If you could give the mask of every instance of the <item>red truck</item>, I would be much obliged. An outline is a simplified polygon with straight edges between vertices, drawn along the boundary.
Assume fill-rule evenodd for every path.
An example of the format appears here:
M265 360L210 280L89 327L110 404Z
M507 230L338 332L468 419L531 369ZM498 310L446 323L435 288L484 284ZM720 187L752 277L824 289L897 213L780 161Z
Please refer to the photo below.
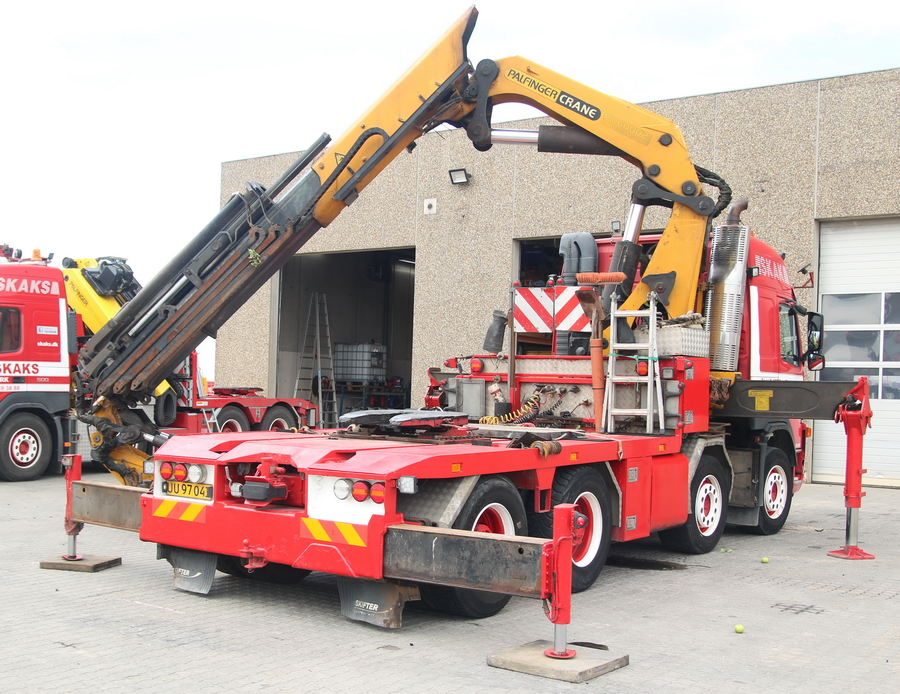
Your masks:
M710 361L704 328L656 327L658 344L674 331L676 349L642 356L638 342L618 344L622 354L607 356L607 414L599 423L593 416L592 358L577 346L586 333L556 329L572 320L569 310L546 314L552 354L526 355L488 353L447 361L457 371L433 374L427 402L436 409L411 411L373 410L343 416L344 429L289 436L177 437L158 452L154 490L142 498L141 539L158 543L175 567L210 581L215 568L237 574L302 578L311 569L382 582L372 605L394 605L410 592L401 581L416 580L420 597L435 608L479 618L500 610L510 595L430 583L433 553L400 559L393 555L391 532L410 533L409 524L508 535L552 536L551 508L569 502L589 521L574 537L572 589L586 590L598 577L612 542L644 538L657 531L665 546L693 554L714 550L727 521L767 535L779 531L788 516L793 492L802 484L806 427L797 419L754 409L751 417L725 402L710 406ZM759 345L738 355L738 368L749 376L750 393L786 382L804 390L796 304L781 256L753 237L740 268L746 290L739 342ZM555 285L547 289L517 289L517 306L568 302L568 290L597 292L591 285ZM343 580L342 603L351 604L372 593L372 583ZM652 413L654 367L664 396ZM194 590L197 583L179 579L179 587ZM526 311L513 311L522 328ZM576 301L576 321L587 318Z
M135 530L174 566L175 587L202 593L210 591L216 571L276 581L299 580L312 570L338 574L344 615L386 626L398 626L404 601L420 598L437 609L473 617L488 617L504 607L511 594L542 596L535 586L548 579L533 539L550 537L552 508L573 503L580 519L573 531L572 590L588 589L601 571L611 544L657 533L669 547L696 554L714 549L727 521L765 534L782 528L803 475L805 430L800 418L829 417L852 385L805 382L802 368L821 369L821 317L797 304L782 258L740 223L741 203L731 207L724 223L713 228L712 219L727 208L731 193L722 178L693 164L677 125L636 105L600 93L521 57L470 64L465 47L478 13L472 8L334 144L322 137L268 190L251 183L244 195L235 197L182 254L188 282L162 283L114 329L95 336L80 359L89 368L102 361L98 390L124 407L154 386L145 343L136 346L120 339L143 308L164 297L173 308L153 335L168 336L178 327L215 325L320 228L330 223L392 159L441 122L465 129L477 150L504 143L537 146L539 151L621 157L641 170L631 190L631 211L621 237L597 241L588 234L562 238L562 272L546 288L516 288L514 305L497 313L482 354L449 360L444 370L434 368L425 409L359 411L341 418L341 428L300 433L258 432L173 437L155 453L151 491L132 498L139 508L122 526ZM491 104L506 101L531 103L563 124L533 132L493 130L489 122ZM97 522L97 510L115 487L74 483L72 521ZM669 223L658 237L642 236L643 213L650 205L671 209ZM807 344L801 347L799 317L807 315ZM703 184L721 189L718 202L705 195ZM505 354L500 339L508 328L512 344Z

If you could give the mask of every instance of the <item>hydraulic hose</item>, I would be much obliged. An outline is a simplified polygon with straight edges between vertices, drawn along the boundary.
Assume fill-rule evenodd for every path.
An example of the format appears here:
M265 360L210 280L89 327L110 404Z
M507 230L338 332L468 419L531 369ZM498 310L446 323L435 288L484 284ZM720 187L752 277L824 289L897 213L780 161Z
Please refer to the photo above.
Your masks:
M480 419L478 423L493 425L507 424L516 425L530 421L536 417L539 411L540 405L540 393L534 393L519 410L507 414L500 417L494 416L485 416Z
M716 218L730 203L732 199L732 190L722 177L715 173L702 167L695 165L695 169L698 175L700 182L717 188L721 191L713 211L710 215L710 219Z

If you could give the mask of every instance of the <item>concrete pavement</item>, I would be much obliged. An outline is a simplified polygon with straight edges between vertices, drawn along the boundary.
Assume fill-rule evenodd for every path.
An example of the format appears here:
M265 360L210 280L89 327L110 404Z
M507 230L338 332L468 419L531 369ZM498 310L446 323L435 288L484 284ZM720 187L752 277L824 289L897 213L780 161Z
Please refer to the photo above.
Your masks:
M0 693L257 692L475 693L550 692L690 692L893 693L900 690L900 534L896 531L900 490L868 489L861 513L860 546L878 557L872 561L845 561L825 555L843 544L845 511L840 487L807 484L796 497L786 528L778 535L758 538L729 528L716 552L698 557L667 553L655 539L614 547L611 562L593 588L575 597L568 640L599 643L630 656L630 665L584 684L560 682L488 667L487 654L538 639L552 639L553 631L538 602L515 597L501 614L483 621L448 617L408 605L401 630L388 631L342 618L335 578L317 573L293 587L265 584L219 574L208 597L171 590L171 568L134 534L88 525L79 538L79 553L123 556L123 565L95 574L40 570L39 561L64 553L64 479L46 477L30 483L0 484L0 581L4 598L0 613ZM685 569L658 570L670 561ZM86 478L106 479L105 473L87 473Z

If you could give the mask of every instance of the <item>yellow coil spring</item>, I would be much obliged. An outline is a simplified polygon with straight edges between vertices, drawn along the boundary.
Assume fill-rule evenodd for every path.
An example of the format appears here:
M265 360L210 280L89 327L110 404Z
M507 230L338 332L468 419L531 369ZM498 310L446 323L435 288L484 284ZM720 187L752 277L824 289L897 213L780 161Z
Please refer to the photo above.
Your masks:
M500 417L494 416L488 416L482 417L479 421L480 424L498 425L503 424L507 424L528 414L540 406L540 395L536 393L530 397L520 409L516 411L508 413Z

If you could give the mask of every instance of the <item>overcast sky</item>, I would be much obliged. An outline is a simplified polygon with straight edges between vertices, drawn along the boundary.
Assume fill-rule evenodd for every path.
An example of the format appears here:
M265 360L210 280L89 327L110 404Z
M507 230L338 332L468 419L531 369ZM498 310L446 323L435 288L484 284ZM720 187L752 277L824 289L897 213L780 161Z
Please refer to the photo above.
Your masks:
M336 137L469 7L469 2L361 2L158 0L148 3L48 0L6 6L0 31L3 88L2 178L6 224L0 242L65 257L126 256L143 284L215 214L219 204L220 162L303 149L324 131ZM468 52L471 61L519 54L595 88L635 103L900 67L900 13L895 2L876 0L865 3L732 0L726 3L600 2L484 0ZM495 108L495 121L526 116L527 112Z

